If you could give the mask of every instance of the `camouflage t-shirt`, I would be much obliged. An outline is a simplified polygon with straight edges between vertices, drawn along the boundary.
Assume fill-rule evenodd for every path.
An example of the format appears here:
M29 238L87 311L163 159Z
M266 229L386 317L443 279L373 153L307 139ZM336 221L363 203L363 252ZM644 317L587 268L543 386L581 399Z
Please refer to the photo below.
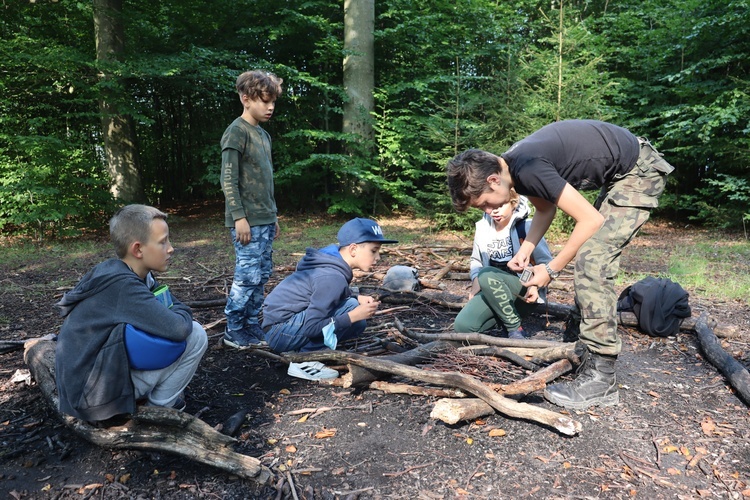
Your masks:
M221 139L222 157L221 183L225 198L225 227L234 227L234 221L246 217L250 226L262 225L275 223L277 219L277 209L274 197L273 170L271 150L271 139L268 133L259 126L254 126L238 116L225 131Z

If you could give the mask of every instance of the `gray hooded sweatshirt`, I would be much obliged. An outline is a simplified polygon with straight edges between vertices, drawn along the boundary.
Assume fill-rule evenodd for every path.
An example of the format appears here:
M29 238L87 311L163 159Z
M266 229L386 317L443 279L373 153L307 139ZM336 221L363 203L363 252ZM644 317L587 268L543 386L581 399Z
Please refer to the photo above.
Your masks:
M192 314L189 307L174 299L174 304L169 310L155 298L152 291L158 285L149 272L145 282L120 259L110 259L97 265L84 276L78 284L57 303L65 320L58 336L55 366L60 411L86 421L102 421L119 414L134 413L136 404L129 364L124 342L124 325L129 324L148 333L176 341L184 341L192 332Z

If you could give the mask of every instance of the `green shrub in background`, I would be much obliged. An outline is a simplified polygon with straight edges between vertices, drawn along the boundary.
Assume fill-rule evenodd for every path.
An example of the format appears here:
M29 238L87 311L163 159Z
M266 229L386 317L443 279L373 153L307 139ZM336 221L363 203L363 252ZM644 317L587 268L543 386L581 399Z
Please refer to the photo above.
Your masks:
M750 186L747 179L724 174L717 174L716 178L706 180L704 186L698 189L698 195L685 195L675 200L678 207L688 213L688 219L697 223L726 229L744 227L746 222L750 220Z
M33 234L37 240L72 235L87 227L101 227L113 212L114 204L108 188L108 181L93 151L80 150L79 143L71 143L51 137L32 136L24 137L16 136L13 146L0 149L0 230Z

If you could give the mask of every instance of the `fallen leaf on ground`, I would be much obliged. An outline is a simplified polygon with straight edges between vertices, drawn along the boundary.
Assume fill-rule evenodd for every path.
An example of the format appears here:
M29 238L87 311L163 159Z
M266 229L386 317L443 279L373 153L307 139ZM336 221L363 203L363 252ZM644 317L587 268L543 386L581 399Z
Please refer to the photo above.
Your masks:
M710 435L714 433L716 428L715 424L711 418L712 417L704 417L701 423L701 427L704 434L706 435Z
M317 439L321 439L330 438L336 435L337 429L333 428L334 429L325 429L325 427L322 431L318 431L315 435L316 440Z
M506 435L506 431L502 429L493 429L488 432L489 437L501 437Z

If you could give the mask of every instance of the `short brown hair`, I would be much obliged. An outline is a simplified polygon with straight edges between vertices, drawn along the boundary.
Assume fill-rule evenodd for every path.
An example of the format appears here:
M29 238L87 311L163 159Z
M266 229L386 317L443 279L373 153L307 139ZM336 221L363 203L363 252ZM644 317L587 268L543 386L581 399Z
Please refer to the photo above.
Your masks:
M131 204L123 207L118 210L110 220L109 224L110 234L110 238L114 246L117 257L122 259L127 255L128 249L133 242L138 241L145 243L150 239L151 233L151 224L154 219L161 219L166 221L167 214L151 206L135 204Z
M236 80L236 90L240 96L247 95L251 100L260 99L264 101L275 100L282 94L282 86L283 80L272 73L256 70L243 72Z
M464 212L469 206L472 200L477 198L490 189L486 179L491 175L500 173L500 165L498 156L479 149L469 149L455 156L447 165L447 182L453 205L457 211Z

